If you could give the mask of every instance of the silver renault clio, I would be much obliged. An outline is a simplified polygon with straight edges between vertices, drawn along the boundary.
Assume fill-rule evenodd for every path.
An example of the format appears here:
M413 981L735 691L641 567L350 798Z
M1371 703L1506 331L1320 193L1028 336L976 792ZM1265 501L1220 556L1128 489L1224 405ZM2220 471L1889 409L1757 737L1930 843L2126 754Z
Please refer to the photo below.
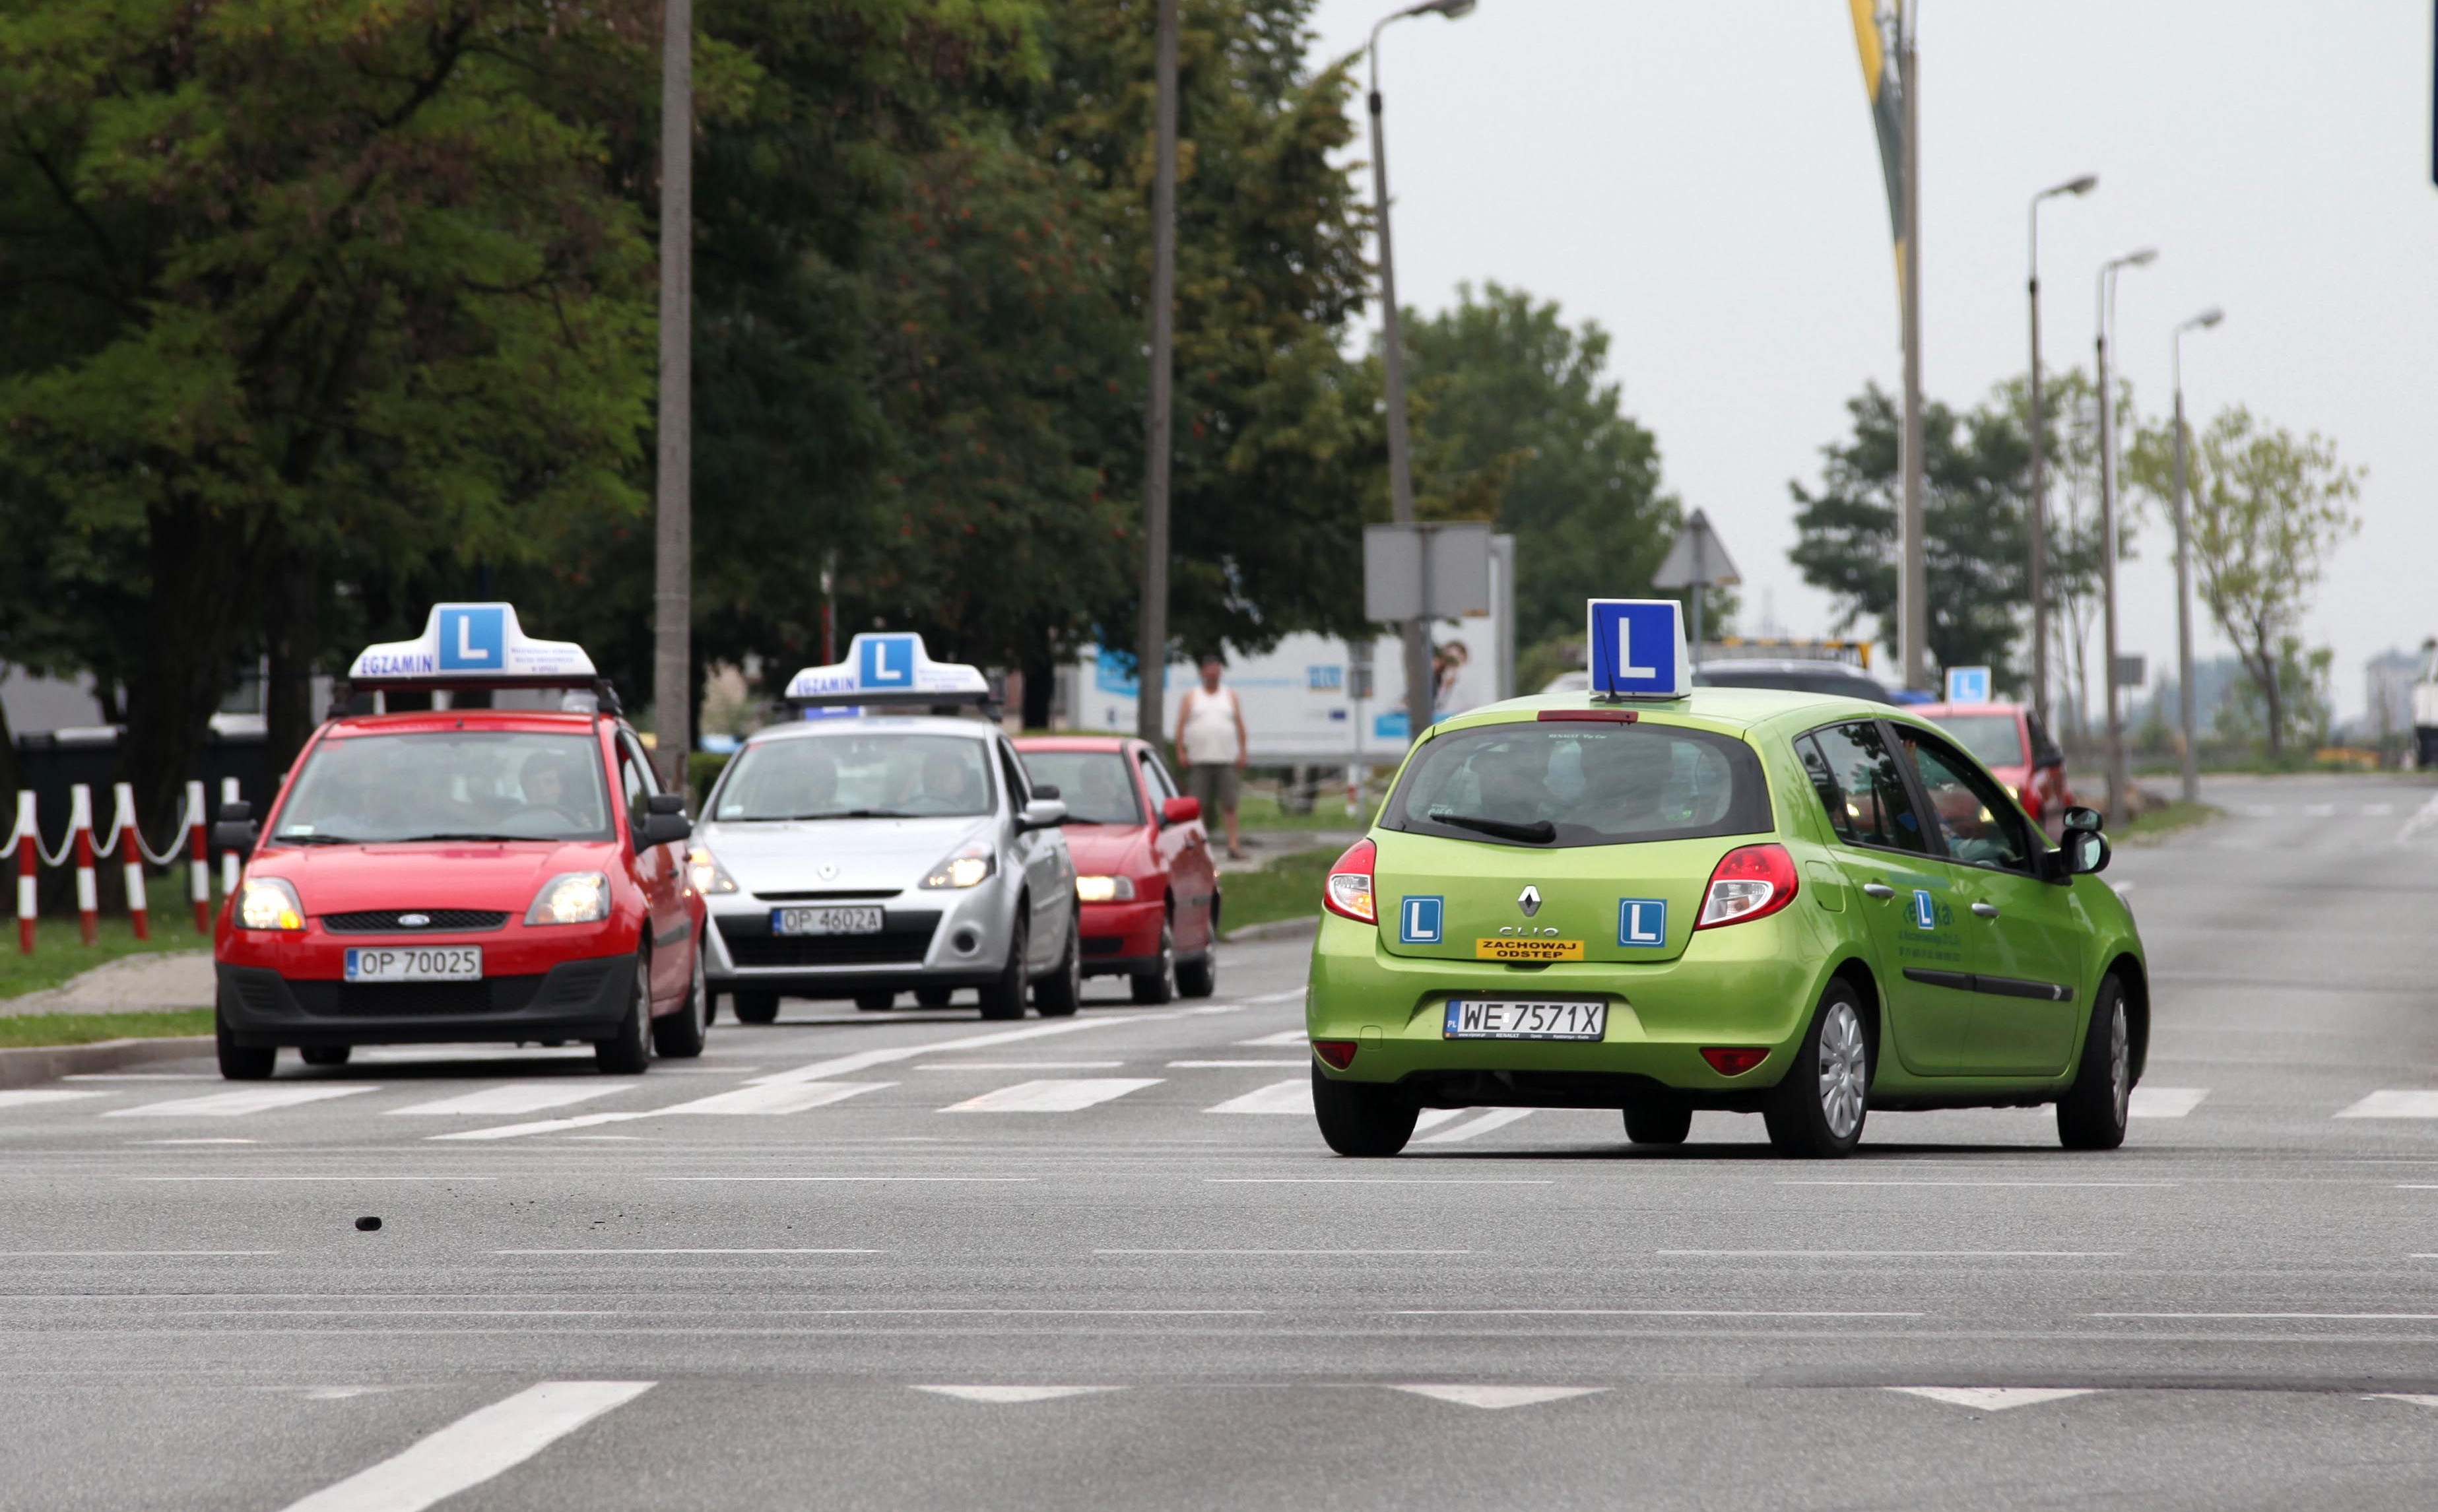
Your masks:
M814 720L767 729L747 739L705 800L691 854L694 882L711 911L706 973L710 992L730 998L741 1022L772 1022L781 997L852 998L864 1011L886 1011L906 991L927 1007L945 1006L956 989L976 989L984 1019L1022 1018L1028 995L1044 1017L1072 1014L1080 1005L1081 978L1074 870L1061 828L1067 812L1054 788L1031 786L1010 744L994 724L970 718L884 714Z

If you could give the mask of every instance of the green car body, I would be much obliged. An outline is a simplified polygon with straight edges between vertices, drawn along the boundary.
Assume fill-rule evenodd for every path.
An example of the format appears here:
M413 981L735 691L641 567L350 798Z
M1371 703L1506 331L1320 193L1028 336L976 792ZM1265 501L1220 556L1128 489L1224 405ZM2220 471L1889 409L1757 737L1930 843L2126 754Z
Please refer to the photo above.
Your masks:
M2143 949L2130 911L2095 871L2107 855L2095 835L2079 864L2051 847L2005 788L1930 724L1896 709L1831 695L1700 688L1685 698L1641 704L1630 712L1656 750L1747 748L1728 753L1739 771L1761 773L1768 801L1731 817L1750 830L1622 843L1531 844L1515 835L1457 837L1397 825L1402 793L1436 745L1485 727L1540 723L1546 743L1626 713L1577 693L1510 701L1442 721L1410 753L1370 833L1376 924L1324 911L1312 958L1307 1006L1318 1112L1387 1119L1389 1147L1404 1108L1493 1106L1619 1107L1673 1143L1693 1108L1773 1113L1772 1136L1788 1148L1776 1114L1813 1094L1787 1078L1820 1074L1805 1050L1825 1001L1846 1000L1860 1022L1869 1108L2059 1105L2067 1144L2108 1146L2121 1140L2125 1107L2146 1049L2148 996ZM2012 868L1960 859L1969 846L1938 834L1961 782L1886 796L1892 835L1912 802L1920 850L1869 843L1832 827L1828 804L1878 817L1882 800L1823 782L1831 752L1867 747L1865 725L1907 774L1970 763L1983 822L2002 806L2023 853ZM1604 1001L1608 1010L1599 1040L1448 1038L1449 1000L1546 999ZM1792 863L1795 895L1761 916L1696 929L1716 870L1730 851L1776 845ZM2095 1074L2106 1078L2115 1137L2075 1137L2065 1106L2079 1081L2089 1125ZM1522 964L1477 958L1502 940L1581 942L1581 958ZM1746 1067L1714 1065L1704 1050L1766 1051ZM1332 1136L1345 1153L1393 1153ZM1853 1140L1830 1138L1811 1153L1841 1153ZM1458 750L1525 738L1506 730ZM2111 1043L2085 1048L2096 1020Z

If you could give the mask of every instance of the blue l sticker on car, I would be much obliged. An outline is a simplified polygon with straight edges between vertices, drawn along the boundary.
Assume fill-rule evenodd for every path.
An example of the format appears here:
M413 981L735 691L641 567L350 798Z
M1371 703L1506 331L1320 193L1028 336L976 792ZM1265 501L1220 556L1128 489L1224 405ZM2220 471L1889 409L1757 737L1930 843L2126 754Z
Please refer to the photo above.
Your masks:
M1936 909L1934 899L1928 889L1917 889L1913 891L1914 910L1914 922L1918 929L1928 931L1937 928Z
M1619 899L1617 942L1623 948L1655 948L1665 945L1667 939L1667 905L1663 899Z
M1400 939L1403 943L1411 944L1440 943L1442 938L1443 900L1442 896L1405 896L1400 905Z

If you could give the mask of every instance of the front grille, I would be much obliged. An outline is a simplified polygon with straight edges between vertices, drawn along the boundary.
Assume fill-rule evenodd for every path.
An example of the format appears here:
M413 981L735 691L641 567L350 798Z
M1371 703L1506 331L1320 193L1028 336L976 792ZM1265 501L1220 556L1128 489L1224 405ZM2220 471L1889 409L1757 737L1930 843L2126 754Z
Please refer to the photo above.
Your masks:
M883 964L919 964L927 955L941 915L935 911L910 912L886 911L883 931L873 935L822 936L772 936L768 917L721 919L718 925L733 960L739 968L855 966Z
M1124 937L1086 936L1081 939L1082 952L1087 956L1114 956L1120 954L1124 944Z
M322 980L292 980L287 983L289 991L305 1013L327 1017L370 1016L404 1017L470 1015L514 1012L529 1005L543 976L530 975L493 977L479 981L407 983L365 983ZM554 989L553 1002L566 998L564 987Z
M467 932L495 930L504 926L508 916L504 911L454 908L405 908L344 912L321 916L323 926L327 932L343 934L393 933L418 935L438 932ZM418 926L403 926L398 922L403 914L422 914L430 922Z

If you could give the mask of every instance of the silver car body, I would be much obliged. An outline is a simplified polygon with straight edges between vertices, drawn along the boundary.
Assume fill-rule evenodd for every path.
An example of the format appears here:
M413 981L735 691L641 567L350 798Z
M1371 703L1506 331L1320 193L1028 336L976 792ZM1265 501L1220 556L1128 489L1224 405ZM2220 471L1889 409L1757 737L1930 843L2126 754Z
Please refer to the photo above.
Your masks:
M822 998L985 984L1004 971L1020 903L1029 914L1028 981L1058 968L1077 925L1074 869L1058 821L1064 806L1035 800L1033 824L1025 822L1030 793L1020 762L997 726L971 718L880 715L775 726L750 736L745 749L771 741L818 740L832 735L897 733L951 736L986 743L992 792L987 814L958 816L722 821L720 796L745 756L741 750L706 800L695 841L715 857L737 890L706 894L711 922L705 971L711 990ZM774 913L783 906L878 905L886 920L881 935L779 936L773 929ZM959 850L976 841L988 846L994 864L982 882L963 889L925 888L925 879Z

